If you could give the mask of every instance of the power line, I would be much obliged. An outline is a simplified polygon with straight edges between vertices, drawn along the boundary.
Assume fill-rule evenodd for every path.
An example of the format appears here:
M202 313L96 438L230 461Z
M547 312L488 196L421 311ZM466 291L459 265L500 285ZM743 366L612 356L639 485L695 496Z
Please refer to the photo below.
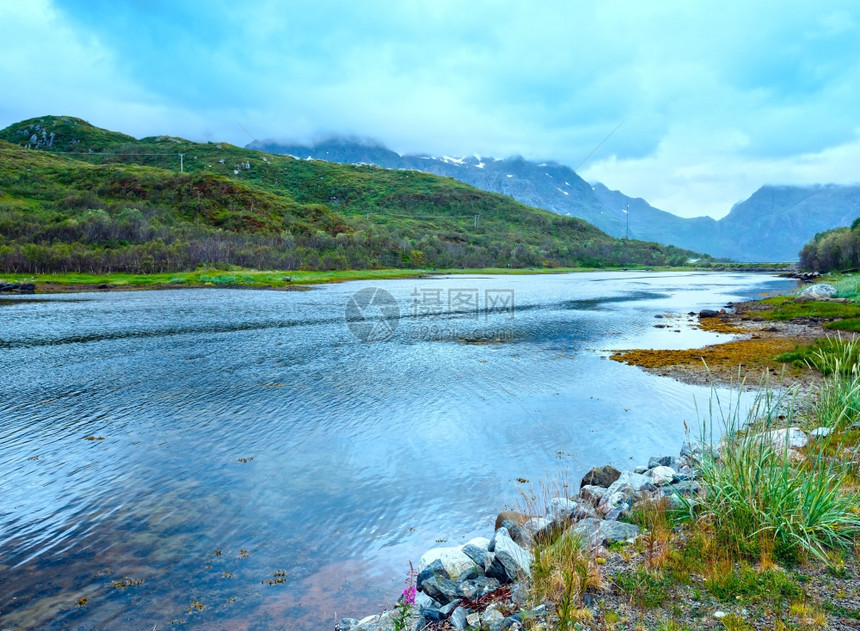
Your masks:
M627 119L625 118L583 159L573 170L575 172L613 135L624 123Z

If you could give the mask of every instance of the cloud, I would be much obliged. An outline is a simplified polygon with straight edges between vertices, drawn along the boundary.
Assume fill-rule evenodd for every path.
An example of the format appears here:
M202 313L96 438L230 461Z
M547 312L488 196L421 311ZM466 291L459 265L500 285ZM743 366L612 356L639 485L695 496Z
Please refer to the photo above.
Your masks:
M305 140L331 133L374 137L397 151L505 156L513 154L577 165L622 119L626 122L584 167L585 173L636 196L654 190L668 211L724 213L726 199L751 187L753 176L808 177L802 166L807 156L822 155L853 143L860 88L860 10L846 0L831 2L826 9L804 2L752 3L729 0L717 6L675 0L656 4L614 0L592 4L552 1L543 3L453 2L414 3L313 1L236 3L225 0L175 3L164 0L118 3L111 0L37 0L0 5L0 64L7 95L0 105L0 125L46 113L78 115L102 126L137 135L167 134L245 144L249 139L236 120L258 137ZM823 182L843 177L818 167Z

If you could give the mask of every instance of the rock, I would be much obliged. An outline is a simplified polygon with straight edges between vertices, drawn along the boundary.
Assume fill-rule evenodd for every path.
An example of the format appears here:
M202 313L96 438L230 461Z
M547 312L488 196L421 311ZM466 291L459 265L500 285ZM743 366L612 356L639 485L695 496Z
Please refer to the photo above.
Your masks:
M641 465L643 466L639 466L634 469L634 473L640 474L644 474L649 470L648 466Z
M415 596L415 605L419 610L430 609L430 608L437 609L441 607L441 603L434 600L428 595L424 591L419 591Z
M581 536L584 544L591 549L601 545L607 545L620 541L633 541L639 536L639 526L622 522L593 519L585 519L571 526L569 532Z
M481 616L481 631L500 631L505 617L502 613L495 609L487 608Z
M825 283L818 284L815 284L805 288L795 296L795 301L802 301L823 300L831 298L835 296L837 291L833 286Z
M625 502L632 504L637 494L646 484L650 484L651 478L645 475L628 472L624 472L619 477L607 490L597 507L598 514L606 515L616 508L620 503Z
M440 559L436 559L425 568L418 573L415 584L420 585L426 580L435 575L439 575L445 578L450 578L450 575L444 567Z
M521 631L523 628L522 616L518 613L516 613L504 619L500 628L504 631Z
M680 481L676 483L662 487L661 490L663 497L669 497L675 495L686 497L690 497L697 495L701 492L701 485L695 481L690 480L688 481Z
M466 616L466 621L468 628L477 627L480 625L480 613L473 613Z
M475 579L486 575L483 567L480 567L476 564L470 568L461 573L457 581L458 584L462 584L463 582Z
M651 479L652 485L659 486L672 482L675 476L675 471L671 468L667 466L657 466L649 470L648 474Z
M486 574L490 577L495 578L501 583L513 582L521 577L529 577L531 573L531 555L512 540L505 528L501 528L495 534L491 542L494 552L494 559Z
M652 469L659 466L665 466L670 467L674 469L677 467L676 458L669 456L663 456L661 457L653 457L649 458L648 465L647 469Z
M529 520L524 526L533 536L535 536L546 531L548 527L550 527L552 523L552 519L545 517L537 517Z
M458 584L458 592L461 597L470 600L477 598L493 591L500 587L500 583L497 579L489 577L481 577L464 581Z
M457 607L459 607L461 600L457 599L440 608L440 614L445 618L450 617Z
M430 550L424 553L420 558L418 562L418 567L419 573L428 566L435 560L439 559L451 579L456 580L461 572L470 567L474 564L473 560L466 555L459 547L438 547Z
M621 483L615 482L610 488L602 499L597 508L597 512L601 515L605 516L614 511L617 507L623 503L628 505L632 505L636 495L634 488L628 483Z
M510 536L517 544L526 549L530 549L533 545L533 539L530 533L522 526L515 522L506 520L500 525L507 529Z
M575 521L587 517L594 516L594 512L591 506L587 502L564 498L553 498L550 502L550 513L553 518L553 522Z
M351 631L392 631L395 629L393 620L391 618L391 612L386 611L381 614L366 617L360 620L356 626L352 627Z
M619 478L620 472L609 464L604 466L592 468L581 480L580 488L589 485L607 488Z
M457 584L453 581L442 576L434 575L422 582L419 586L423 592L433 599L444 606L459 598L458 593Z
M702 309L698 314L698 318L710 318L717 317L721 314L718 311L710 309Z
M832 433L832 428L826 427L818 427L807 434L809 439L817 439L825 437Z
M700 460L703 452L701 444L694 444L688 441L683 444L680 452L680 456L689 460L694 461Z
M607 492L607 488L593 485L588 485L581 487L579 495L580 499L587 502L596 508L603 497Z
M773 448L777 450L787 449L799 449L804 447L809 443L806 435L799 427L792 427L785 429L778 429L754 436L754 438L759 438L770 443Z
M359 620L352 618L342 618L340 622L335 626L335 631L351 631L359 624Z
M621 502L607 513L605 516L605 520L614 521L627 517L632 506L632 502Z
M461 606L458 606L452 613L449 619L449 623L456 629L467 629L469 625L468 625L466 620L468 615L472 613L472 610Z
M471 543L468 543L461 549L473 562L477 567L484 571L487 569L492 561L492 554L489 553L487 549Z

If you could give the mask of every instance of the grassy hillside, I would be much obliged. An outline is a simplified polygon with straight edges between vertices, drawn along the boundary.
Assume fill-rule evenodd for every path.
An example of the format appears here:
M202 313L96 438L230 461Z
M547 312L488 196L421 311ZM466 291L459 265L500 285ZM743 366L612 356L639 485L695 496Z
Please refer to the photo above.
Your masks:
M363 269L385 267L536 267L683 264L693 253L656 244L612 239L586 222L527 207L505 196L483 192L453 180L413 171L392 171L370 166L344 165L267 154L222 143L195 143L172 137L135 138L95 127L78 118L48 116L19 123L0 131L0 272L163 272L187 270L202 266L238 266L261 269Z

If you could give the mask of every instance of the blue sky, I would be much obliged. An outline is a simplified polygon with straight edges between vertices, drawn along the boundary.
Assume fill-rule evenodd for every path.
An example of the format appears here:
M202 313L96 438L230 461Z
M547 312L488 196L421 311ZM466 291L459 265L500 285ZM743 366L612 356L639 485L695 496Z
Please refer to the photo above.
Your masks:
M552 159L575 167L622 119L624 123L579 171L581 175L683 216L722 215L763 184L860 183L860 5L855 2L625 2L379 1L312 1L0 0L0 73L5 92L0 102L0 127L41 114L73 114L100 126L138 136L165 134L244 145L251 140L237 121L256 138L306 141L335 133L371 137L399 152Z

